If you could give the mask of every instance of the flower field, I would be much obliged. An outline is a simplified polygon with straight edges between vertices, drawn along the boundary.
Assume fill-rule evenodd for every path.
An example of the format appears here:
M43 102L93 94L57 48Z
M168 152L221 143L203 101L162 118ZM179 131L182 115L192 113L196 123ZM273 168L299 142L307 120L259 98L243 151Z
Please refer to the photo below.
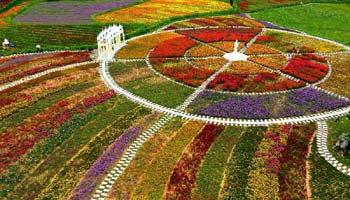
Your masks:
M10 15L15 13L22 9L22 8L30 2L27 1L17 6L13 7L10 9L0 14L0 28L1 26L5 26L7 25L7 21L6 23L5 18L9 17ZM0 5L4 5L6 4L2 2L1 1ZM0 6L1 9L2 6Z
M335 52L344 51L345 49L341 47L334 44L328 42L315 39L310 37L306 37L294 34L287 33L285 32L281 32L273 30L269 31L266 32L266 36L270 36L271 37L267 40L258 40L259 43L279 50L283 52L295 52L302 53L325 52Z
M340 134L349 130L350 93L348 89L350 49L344 45L264 21L250 18L257 13L235 14L237 10L257 10L271 6L290 5L298 1L274 1L246 0L234 2L233 9L228 2L217 0L185 1L153 0L145 1L125 0L124 1L0 1L0 34L15 44L14 48L0 50L0 55L14 55L0 58L0 199L67 199L71 200L124 199L262 199L348 199L350 160L338 155L332 148ZM113 61L97 60L96 37L101 28L113 23L121 23L125 29L127 41L115 53ZM33 52L37 43L43 47L42 52L22 54L16 52ZM325 156L324 143L330 154ZM68 49L84 49L74 51Z
M103 1L99 3L93 2L78 1L70 2L68 1L64 2L42 2L34 5L15 17L13 21L22 23L39 24L88 24L92 23L91 16L95 14L101 13L115 8L126 6L132 4L136 2L135 0L123 0L118 2L110 1Z
M116 22L120 23L143 24L148 24L161 21L172 17L190 15L190 14L211 12L221 10L228 10L231 8L229 3L219 1L211 0L202 0L194 2L190 2L182 0L171 1L167 0L152 0L137 5L132 7L126 8L119 10L113 11L103 14L96 16L96 20L103 23L112 23Z
M61 52L63 53L58 53L39 56L34 55L32 56L24 56L16 57L13 59L3 62L0 66L0 73L1 71L0 80L0 84L2 84L16 80L17 80L26 76L32 75L52 68L63 66L75 63L79 63L92 60L89 52L76 52L78 53L70 52Z

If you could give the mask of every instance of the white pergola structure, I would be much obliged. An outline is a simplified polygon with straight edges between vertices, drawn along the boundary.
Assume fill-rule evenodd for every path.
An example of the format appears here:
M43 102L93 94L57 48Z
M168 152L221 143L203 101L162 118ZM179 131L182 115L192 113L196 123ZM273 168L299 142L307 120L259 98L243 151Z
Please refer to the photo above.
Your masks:
M114 25L108 27L101 31L97 37L98 51L98 60L111 61L113 61L115 52L123 46L125 45L125 38L123 26L119 25Z

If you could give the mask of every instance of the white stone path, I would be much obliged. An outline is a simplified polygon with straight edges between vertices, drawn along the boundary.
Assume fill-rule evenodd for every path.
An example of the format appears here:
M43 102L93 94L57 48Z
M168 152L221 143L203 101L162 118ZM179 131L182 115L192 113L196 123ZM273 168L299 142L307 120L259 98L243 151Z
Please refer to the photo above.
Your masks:
M327 145L328 127L326 122L324 121L318 121L317 124L317 148L319 153L328 163L334 167L339 171L348 176L350 176L350 167L344 165L337 160L329 151Z
M52 73L69 69L85 65L96 63L99 63L96 61L88 61L86 62L76 63L68 65L58 67L49 69L39 73L32 75L26 76L18 80L1 85L0 86L0 92L2 91L10 88L24 83ZM87 52L84 50L71 51L67 51L61 50L63 51L49 51L32 53L16 54L8 56L0 57L1 58L12 58L20 56L36 55L49 54L64 52Z

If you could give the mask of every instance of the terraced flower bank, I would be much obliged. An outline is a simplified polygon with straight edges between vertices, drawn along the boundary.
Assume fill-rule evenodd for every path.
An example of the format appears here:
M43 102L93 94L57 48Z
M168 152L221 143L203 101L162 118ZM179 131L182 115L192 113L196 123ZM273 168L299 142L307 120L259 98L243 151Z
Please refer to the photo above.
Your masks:
M116 94L112 91L108 91L94 95L99 88L94 88L95 90L89 90L84 93L77 95L73 98L61 101L51 106L42 113L35 115L13 128L7 130L0 135L1 146L0 147L2 149L0 165L0 173L7 169L8 166L17 160L20 156L24 154L37 143L43 139L50 136L53 132L56 129L73 117L74 113L81 112L97 104L107 100ZM80 100L83 102L79 104ZM92 93L92 96L88 96Z
M105 149L105 145L110 144L115 138L120 136L126 128L130 126L134 120L141 118L146 114L149 114L149 111L143 108L139 108L126 113L125 117L117 121L101 133L97 134L85 147L81 149L74 159L68 162L56 175L46 187L40 194L37 198L39 199L56 198L65 198L69 195L69 191L74 187L84 174L85 170L89 169L89 168L98 157Z
M330 169L313 152L308 163L310 147L316 128L310 121L333 118L346 114L350 108L350 101L341 95L346 94L346 87L336 94L337 79L346 84L346 60L349 48L333 42L284 29L240 15L197 18L176 22L153 33L128 40L125 45L115 54L116 61L90 64L54 72L3 90L0 95L0 197L6 199L128 199L306 199L312 196L322 200L317 191L329 199L334 191L345 193L334 198L346 198L347 192L341 186L348 187L345 177L332 171L322 172L318 168ZM93 59L90 51L76 52L57 52L0 58L0 83L4 84L54 68ZM203 12L228 3L213 1L190 2L176 1L165 3L152 0L132 6L95 16L100 20L139 20L148 18L152 24L170 17L190 14L200 7ZM42 38L33 35L33 40L62 47L72 42L84 45L96 40L94 33L100 25L77 26L73 25L35 25L32 30L43 34ZM330 122L330 139L332 143L339 132L346 131L348 118L344 117ZM144 12L127 19L124 12L133 10ZM158 13L157 6L168 7L174 13ZM339 176L331 178L329 187L322 174ZM51 31L53 41L47 41L44 34ZM78 19L86 19L90 12L80 13ZM27 11L32 12L36 5L47 5L51 3L39 2ZM243 58L237 60L226 55L239 55ZM119 18L107 18L121 13L125 15ZM66 5L68 2L53 2L54 5ZM5 34L14 33L8 25ZM185 12L176 12L185 4ZM331 80L332 72L336 72L336 78ZM71 15L62 11L62 17ZM104 0L100 5L112 3ZM82 2L69 2L78 6ZM85 1L84 5L97 4ZM146 11L152 9L153 15Z
M247 128L242 134L235 148L231 153L226 162L223 180L219 195L219 199L245 199L245 189L247 185L247 180L249 172L249 167L252 161L254 154L256 151L265 131L265 128Z
M221 187L221 183L224 177L224 172L226 164L228 159L231 155L239 141L240 137L244 131L243 128L235 127L226 127L220 135L216 139L212 144L206 154L199 169L196 175L195 186L191 193L191 199L217 199L219 196L219 192Z
M280 168L281 164L280 160L282 156L282 152L284 152L287 144L288 138L290 134L290 127L286 126L282 127L277 127L271 126L264 135L264 137L261 142L249 168L249 172L248 177L246 191L246 197L249 199L277 199L278 197L279 185L278 176L280 172Z
M107 171L115 162L121 158L122 154L131 142L136 139L136 137L140 135L146 128L151 123L157 119L157 114L153 114L148 116L143 120L142 120L135 126L127 130L115 140L99 158L95 162L85 174L83 178L75 188L69 198L70 199L84 199L91 198L93 191L97 184L101 182L104 175Z
M223 127L218 127L210 124L205 126L199 135L197 135L189 146L187 146L184 152L174 168L166 189L165 194L165 199L187 199L189 198L196 179L196 174L204 156L211 145L223 129Z
M137 5L132 7L122 9L110 12L96 16L96 20L103 23L113 23L117 22L120 23L143 24L148 24L158 22L174 17L184 16L197 13L206 13L221 10L228 10L232 7L226 2L215 1L209 0L202 0L195 2L190 2L182 0L171 1L167 0L163 1L152 0Z
M132 4L136 2L135 0L123 0L118 2L112 1L104 1L97 3L92 1L90 2L83 1L65 2L41 2L33 5L29 8L20 14L13 18L13 21L17 22L35 24L91 24L92 20L91 19L92 15L104 12L113 9L120 7L126 6Z
M264 25L258 21L237 15L228 15L224 16L221 16L197 18L183 21L175 22L165 27L164 30L172 30L184 28L192 28L203 27L212 26L229 27L236 26L257 27L261 28L265 26Z
M0 49L0 56L13 54L20 52L35 52L37 51L35 47L37 44L41 45L42 49L47 50L65 50L73 48L78 49L82 48L86 49L95 47L96 35L99 33L103 26L101 25L91 25L87 26L71 25L17 25L12 24L2 27L0 25L0 31L4 37L17 46L8 50Z
M0 69L1 74L0 77L0 84L2 84L16 80L17 80L26 76L32 75L52 68L63 66L75 63L79 63L92 60L89 52L60 52L62 53L57 53L45 55L46 54L38 55L34 55L15 57L15 58L2 63L1 62Z

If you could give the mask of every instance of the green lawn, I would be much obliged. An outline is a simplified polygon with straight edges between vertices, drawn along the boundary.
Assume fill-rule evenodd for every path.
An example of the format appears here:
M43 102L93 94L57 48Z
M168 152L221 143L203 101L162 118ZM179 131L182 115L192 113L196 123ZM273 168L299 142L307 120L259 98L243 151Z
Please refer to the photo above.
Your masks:
M314 140L311 154L309 158L310 169L310 173L311 179L310 184L312 192L312 199L345 199L349 199L350 193L350 181L349 176L344 175L332 166L328 164L326 160L318 154L316 146L316 140Z
M350 4L308 4L304 5L289 7L279 8L261 11L259 12L251 13L251 16L257 19L269 21L278 25L306 32L312 35L318 36L324 38L336 41L346 45L350 45L350 28L349 24L350 20Z
M329 131L327 140L327 144L328 148L332 155L336 157L338 161L348 166L350 166L350 155L346 156L348 157L339 156L335 150L333 150L333 147L338 140L339 136L343 133L350 133L350 115L347 115L349 116L339 118L335 120L330 120L327 122L329 127Z

